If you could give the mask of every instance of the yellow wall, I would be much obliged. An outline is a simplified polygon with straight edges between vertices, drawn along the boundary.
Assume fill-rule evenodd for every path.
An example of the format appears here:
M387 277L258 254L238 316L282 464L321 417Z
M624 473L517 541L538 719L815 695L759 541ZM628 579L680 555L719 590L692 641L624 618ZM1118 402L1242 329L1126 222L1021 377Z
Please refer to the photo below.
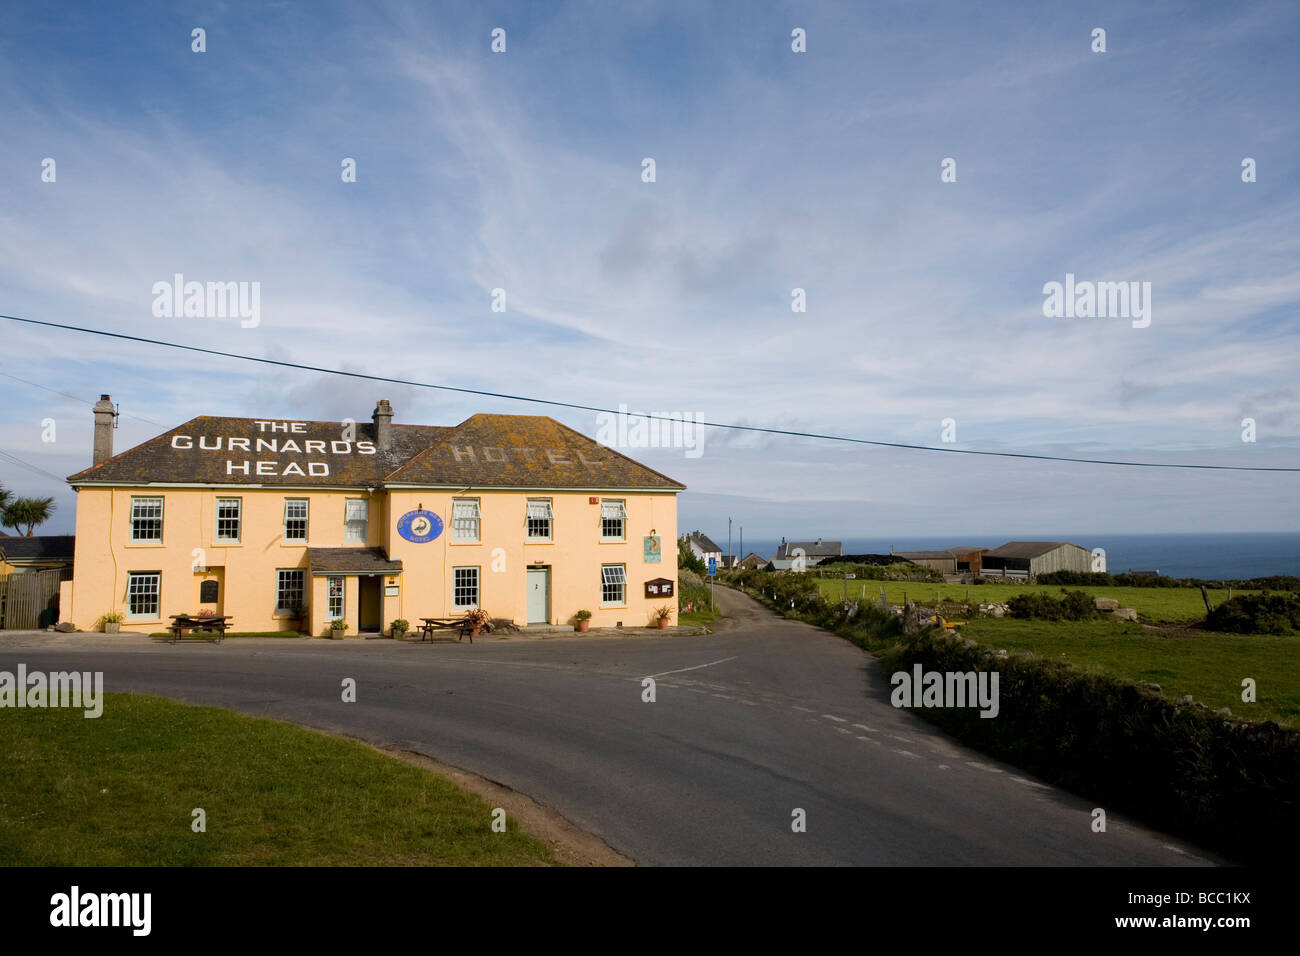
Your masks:
M481 499L481 543L463 544L451 541L451 491L380 490L370 496L369 545L385 547L390 558L402 560L403 573L379 579L383 629L400 616L417 628L420 617L454 617L451 588L453 566L480 567L480 605L496 617L526 621L526 567L539 563L551 567L551 622L566 625L579 608L592 611L592 626L646 627L653 607L669 603L676 617L676 598L644 599L644 581L659 577L676 581L676 500L673 494L620 493L628 514L624 543L600 542L600 504L589 504L590 492L513 492L471 490L458 494ZM291 626L285 615L275 615L276 569L308 568L307 547L362 547L344 540L344 501L365 492L187 488L100 488L85 485L78 490L75 583L63 615L81 629L90 630L99 616L111 610L125 611L128 571L159 571L162 575L160 616L153 619L127 618L121 630L145 632L164 630L171 614L198 611L201 580L220 580L220 612L234 617L231 626L238 631L272 631ZM130 543L131 496L161 496L164 500L162 544ZM421 505L443 518L442 535L422 545L407 541L396 533L398 518ZM555 515L551 544L525 542L525 508L529 497L550 497ZM241 540L237 545L215 542L215 513L217 497L242 498ZM600 566L615 563L626 564L628 602L622 607L601 608ZM309 499L309 535L306 544L283 540L284 499L288 497ZM310 614L304 628L317 635L328 634L325 576L308 574L306 584ZM358 629L360 579L350 574L346 580L346 619L353 634ZM643 563L642 538L653 530L662 542L661 563ZM399 594L384 597L384 586L397 584ZM195 571L196 560L207 570Z
M592 627L613 626L620 620L626 628L648 626L652 608L670 604L676 617L676 598L645 599L643 583L659 576L676 582L676 500L674 495L625 493L607 496L626 501L625 542L608 544L600 540L600 504L589 504L590 493L544 492L533 493L468 490L456 496L480 498L481 544L464 544L453 541L450 525L452 492L391 491L394 529L400 515L421 505L441 516L448 525L437 539L424 544L410 543L393 532L389 556L403 561L401 616L416 626L418 617L453 617L452 568L460 566L480 567L480 605L496 617L526 622L526 568L531 564L551 567L551 624L567 624L579 608L592 611ZM551 543L528 542L524 536L527 498L551 497L554 516ZM621 607L601 608L601 564L626 564L627 604ZM661 563L644 563L642 538L653 530L661 540ZM445 586L427 586L434 582L445 582Z

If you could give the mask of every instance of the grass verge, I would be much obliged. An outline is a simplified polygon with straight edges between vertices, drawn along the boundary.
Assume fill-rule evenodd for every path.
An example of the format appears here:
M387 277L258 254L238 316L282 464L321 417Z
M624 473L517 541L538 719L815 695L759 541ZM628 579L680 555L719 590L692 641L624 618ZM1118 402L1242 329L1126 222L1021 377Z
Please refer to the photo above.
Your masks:
M1084 672L1110 674L1124 679L1159 684L1165 697L1172 700L1187 694L1213 709L1227 707L1236 716L1258 721L1271 720L1292 727L1300 725L1300 668L1294 663L1300 648L1300 638L1294 636L1240 635L1188 630L1152 630L1136 624L1110 620L1063 622L984 618L972 620L960 630L963 635L987 647L1030 652L1042 658L1067 663ZM1243 678L1255 679L1257 702L1248 704L1241 700Z
M872 581L848 581L847 595L850 600L857 598L878 601L882 587L890 604L904 604L904 595L914 603L931 604L938 592L944 602L977 603L1004 603L1014 595L1041 592L1059 596L1061 585L1035 585L1020 583L996 583L977 585L956 585L909 582ZM1154 622L1182 622L1204 619L1206 611L1199 588L1092 586L1071 586L1067 590L1080 590L1092 597L1112 597L1118 599L1121 607L1132 607L1146 620ZM843 600L846 592L844 579L816 578L817 585L828 600ZM1209 593L1212 604L1216 607L1229 597L1228 589L1211 589ZM1232 589L1233 596L1254 592Z
M107 693L101 718L87 719L75 709L4 709L0 720L0 865L64 866L197 865L248 866L339 865L552 865L557 862L547 847L508 820L505 833L491 832L491 806L444 778L380 754L360 744L275 721L143 695ZM191 831L194 807L206 812L206 833Z

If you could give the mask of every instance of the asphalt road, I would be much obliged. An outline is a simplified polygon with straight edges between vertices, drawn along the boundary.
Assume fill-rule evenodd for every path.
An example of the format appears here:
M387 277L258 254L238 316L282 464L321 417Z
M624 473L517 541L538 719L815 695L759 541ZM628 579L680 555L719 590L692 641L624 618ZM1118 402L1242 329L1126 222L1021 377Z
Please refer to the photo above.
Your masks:
M1220 862L1206 851L1130 823L1108 810L1107 833L1091 832L1093 805L952 742L912 713L889 706L887 677L872 657L833 635L776 617L745 596L718 589L718 599L733 616L715 635L691 637L568 638L428 644L363 641L228 640L222 644L114 644L102 635L0 639L0 669L102 670L108 691L138 691L269 716L414 751L498 781L557 811L643 865L1181 865ZM356 679L357 702L342 703L341 682ZM656 680L656 702L642 702L642 678ZM806 833L791 830L794 810L806 813Z

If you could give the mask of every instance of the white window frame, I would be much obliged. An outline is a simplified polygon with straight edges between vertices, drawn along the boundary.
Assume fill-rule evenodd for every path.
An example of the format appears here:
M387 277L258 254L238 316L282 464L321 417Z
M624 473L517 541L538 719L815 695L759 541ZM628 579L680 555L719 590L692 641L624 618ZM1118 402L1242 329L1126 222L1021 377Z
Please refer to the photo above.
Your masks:
M127 573L126 605L126 617L130 619L143 620L153 620L161 618L161 571L133 571ZM154 585L152 592L154 607L153 612L139 612L132 610L132 597L137 579L143 584L147 584L147 579L153 579ZM151 593L147 588L141 588L135 593L147 595Z
M236 544L240 543L242 536L242 497L226 497L216 497L214 540L218 543L231 543ZM230 502L235 502L235 513L234 520L236 528L235 537L223 536L221 532L221 526L223 519L221 513L223 507ZM227 518L223 520L231 520Z
M458 566L453 568L452 592L453 596L452 607L458 610L479 608L481 599L481 572L479 566ZM460 594L462 588L468 589L469 585L459 584L457 579L461 576L461 572L473 572L473 601L466 603L461 601Z
M555 520L551 498L529 498L526 502L525 525L525 540L536 542L554 541L554 528ZM532 530L532 521L546 520L547 531L545 535L533 535ZM532 511L545 509L545 517L532 517Z
M368 498L347 498L344 502L345 506L344 525L344 541L348 543L367 543L369 536L369 509L370 502ZM357 537L352 524L362 519L348 518L349 510L354 503L360 506L365 512L364 524L361 536Z
M626 564L603 564L601 568L601 584L600 607L618 607L627 606L627 587ZM621 585L622 592L621 599L616 601L610 601L606 599L606 586ZM609 572L615 572L612 576Z
M164 496L131 496L130 528L130 542L135 543L162 543L163 536ZM158 532L156 537L138 537L136 533L136 521L151 521L156 520ZM137 516L136 512L137 506L153 502L157 502L157 515Z
M625 542L628 517L626 509L625 499L602 499L601 503L600 528L600 541L605 542ZM606 522L618 521L619 535L608 535ZM607 506L610 506L610 510L617 509L618 513L614 518L606 517Z
M305 607L307 598L306 573L305 569L276 569L276 588L275 609L274 613L278 615L291 614L299 607ZM287 575L297 575L300 583L297 587L292 589L301 593L297 601L291 604L286 604L283 599L285 592L285 581Z
M283 535L285 541L300 542L307 542L309 533L310 510L308 498L284 498L284 520ZM290 520L302 522L302 537L291 537L289 524ZM290 516L290 505L302 504L302 516Z
M346 577L341 575L332 575L327 577L327 620L332 621L346 616ZM336 581L338 589L337 594L333 593Z
M476 498L453 498L452 505L452 538L453 542L477 543L481 541L481 499ZM459 515L457 511L472 511L472 515ZM472 536L466 532L472 527Z

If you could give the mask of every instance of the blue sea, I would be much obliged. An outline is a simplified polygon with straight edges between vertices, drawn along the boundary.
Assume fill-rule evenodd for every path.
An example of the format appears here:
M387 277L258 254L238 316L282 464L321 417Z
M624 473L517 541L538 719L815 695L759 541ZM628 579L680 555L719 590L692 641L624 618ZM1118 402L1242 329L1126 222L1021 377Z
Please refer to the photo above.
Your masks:
M1011 540L1068 541L1089 549L1104 548L1110 573L1132 570L1158 570L1163 576L1214 579L1240 579L1273 575L1300 575L1300 533L1149 534L1058 534L1050 535L863 538L844 538L844 553L888 553L894 550L936 550L956 546L997 547ZM740 541L733 539L732 546L740 558L751 550L768 559L774 555L780 539L746 539L743 553L739 551ZM710 536L726 551L725 527L722 537Z

